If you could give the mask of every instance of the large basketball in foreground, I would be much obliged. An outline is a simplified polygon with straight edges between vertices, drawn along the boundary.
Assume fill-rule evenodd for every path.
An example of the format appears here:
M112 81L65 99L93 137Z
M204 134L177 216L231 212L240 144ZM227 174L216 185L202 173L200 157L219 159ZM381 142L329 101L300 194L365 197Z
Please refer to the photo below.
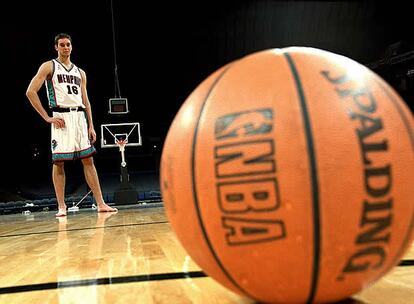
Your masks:
M412 240L414 220L414 120L408 107L390 86L367 68L345 57L317 49L293 47L282 49L272 49L252 54L221 68L211 75L196 88L181 107L170 128L163 148L160 183L168 217L178 238L191 257L209 276L235 292L263 302L286 303L324 302L344 299L377 280L399 262Z

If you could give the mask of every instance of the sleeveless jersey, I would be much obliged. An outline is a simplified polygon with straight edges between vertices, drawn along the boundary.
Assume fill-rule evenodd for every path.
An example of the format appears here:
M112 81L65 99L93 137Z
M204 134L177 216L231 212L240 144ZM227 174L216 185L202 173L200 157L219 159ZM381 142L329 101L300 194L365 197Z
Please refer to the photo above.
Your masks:
M52 59L53 68L52 69L52 75L51 79L45 81L45 82L49 104L49 107L84 107L82 100L81 85L82 80L79 68L73 64L69 70L63 64L56 60Z

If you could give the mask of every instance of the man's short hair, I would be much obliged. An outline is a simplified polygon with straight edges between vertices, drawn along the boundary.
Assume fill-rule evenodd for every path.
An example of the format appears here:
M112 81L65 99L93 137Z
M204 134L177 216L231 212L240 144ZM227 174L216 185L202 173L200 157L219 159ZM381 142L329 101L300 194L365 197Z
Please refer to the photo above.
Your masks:
M55 41L55 45L58 45L58 40L61 39L65 38L69 39L72 44L72 39L70 35L65 33L60 33L56 35L54 41Z

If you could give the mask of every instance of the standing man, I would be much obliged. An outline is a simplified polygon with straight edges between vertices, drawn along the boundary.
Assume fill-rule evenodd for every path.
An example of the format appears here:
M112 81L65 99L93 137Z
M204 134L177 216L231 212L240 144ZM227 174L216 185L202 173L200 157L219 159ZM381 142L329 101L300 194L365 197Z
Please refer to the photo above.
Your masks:
M66 216L66 206L64 198L65 192L65 179L64 162L70 160L81 159L83 166L86 181L96 199L98 212L114 212L118 210L109 206L104 202L97 173L92 156L96 151L93 144L96 140L96 134L93 124L91 108L87 93L86 85L87 81L85 72L73 64L70 59L72 48L72 39L68 34L62 33L55 36L55 48L57 52L57 58L43 63L29 85L26 94L31 104L46 122L51 123L51 144L53 167L52 174L58 205L57 217ZM51 118L42 105L38 93L44 82L46 86L49 106L53 114Z

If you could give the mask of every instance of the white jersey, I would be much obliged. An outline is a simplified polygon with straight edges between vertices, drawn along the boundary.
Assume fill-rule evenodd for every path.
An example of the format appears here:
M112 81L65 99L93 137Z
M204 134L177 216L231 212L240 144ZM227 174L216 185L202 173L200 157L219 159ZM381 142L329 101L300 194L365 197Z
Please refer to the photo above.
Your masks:
M84 107L82 100L81 84L82 80L81 74L79 68L73 64L69 70L61 63L58 60L54 59L52 61L53 66L52 69L52 76L50 80L46 80L45 82L49 104L49 107Z

